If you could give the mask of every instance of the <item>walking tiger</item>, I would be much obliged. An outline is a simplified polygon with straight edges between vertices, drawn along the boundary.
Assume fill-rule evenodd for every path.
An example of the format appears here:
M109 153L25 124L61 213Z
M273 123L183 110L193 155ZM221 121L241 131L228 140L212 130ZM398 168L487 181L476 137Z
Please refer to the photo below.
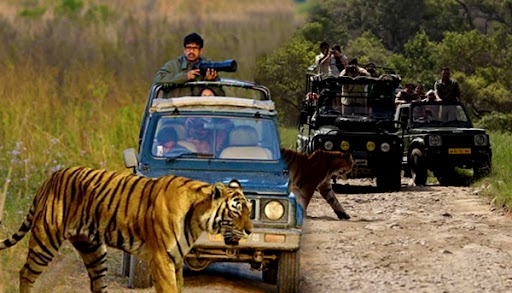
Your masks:
M169 175L157 179L153 179L133 174L126 174L80 167L74 167L55 172L39 189L19 231L7 239L0 241L0 250L13 246L30 231L29 250L26 263L20 271L20 293L30 292L37 278L48 265L66 239L78 250L87 269L90 279L90 288L92 292L107 292L107 286L105 281L107 272L106 260L107 246L114 247L149 261L150 269L157 292L179 292L183 286L183 259L203 230L213 234L222 233L226 245L237 245L239 240L247 236L253 228L250 218L251 205L244 195L240 184L235 178L226 185L222 183L210 184L186 178Z
M339 219L350 219L350 217L345 211L337 199L332 189L331 178L334 175L345 175L349 173L353 165L353 160L350 153L346 153L334 151L326 151L318 149L309 156L289 149L281 148L281 153L289 168L291 181L291 188L298 188L301 194L300 199L305 212L314 193L318 189L320 193L333 209Z

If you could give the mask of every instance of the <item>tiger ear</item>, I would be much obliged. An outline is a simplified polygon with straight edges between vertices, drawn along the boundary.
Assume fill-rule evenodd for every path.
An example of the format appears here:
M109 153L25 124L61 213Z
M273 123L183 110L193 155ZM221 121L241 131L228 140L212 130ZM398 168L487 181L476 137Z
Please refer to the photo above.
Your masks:
M223 183L219 182L216 182L212 188L212 198L213 200L218 199L222 197L223 190L225 189L225 185Z
M236 179L233 179L228 183L228 187L233 188L242 189L241 183Z

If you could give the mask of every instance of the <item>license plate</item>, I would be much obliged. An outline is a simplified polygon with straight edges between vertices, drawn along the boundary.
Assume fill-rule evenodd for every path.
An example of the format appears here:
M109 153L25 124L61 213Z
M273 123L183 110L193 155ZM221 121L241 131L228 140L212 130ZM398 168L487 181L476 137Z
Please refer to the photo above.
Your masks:
M471 148L449 148L448 151L449 154L471 154Z

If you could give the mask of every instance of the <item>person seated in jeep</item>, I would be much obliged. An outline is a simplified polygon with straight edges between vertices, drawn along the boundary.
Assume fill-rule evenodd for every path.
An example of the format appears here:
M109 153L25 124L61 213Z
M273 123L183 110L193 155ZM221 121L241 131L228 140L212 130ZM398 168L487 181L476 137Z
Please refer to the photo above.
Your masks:
M413 122L425 122L426 120L425 114L424 110L422 106L416 106L412 108L412 114Z
M178 155L178 154L188 152L186 148L178 144L178 135L173 127L168 126L161 129L158 133L156 137L157 142L156 153L157 156L161 156Z

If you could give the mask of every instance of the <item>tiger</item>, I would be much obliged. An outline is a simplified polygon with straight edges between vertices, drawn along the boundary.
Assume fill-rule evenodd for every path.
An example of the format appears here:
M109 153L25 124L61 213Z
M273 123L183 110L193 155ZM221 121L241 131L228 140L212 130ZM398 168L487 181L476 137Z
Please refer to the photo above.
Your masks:
M299 201L302 205L305 213L315 190L318 190L322 196L330 205L340 220L348 220L350 217L343 208L337 199L335 194L332 189L331 178L334 174L343 176L349 173L353 166L353 160L351 154L335 151L326 151L319 149L308 155L289 149L281 148L281 153L284 160L288 166L290 174L290 182L291 190L298 189L300 194Z
M235 178L226 185L219 182L212 184L173 175L169 175L158 178L149 178L131 173L121 173L84 167L72 167L55 172L39 188L19 230L8 239L0 241L0 250L13 246L30 231L29 250L26 263L19 273L20 292L31 292L36 279L48 265L65 240L69 240L78 251L87 269L90 280L90 291L95 292L107 292L106 278L107 270L106 262L107 246L119 249L149 261L150 272L157 292L180 292L183 287L183 259L203 231L213 234L222 234L225 244L231 246L237 245L240 240L247 237L253 229L250 217L251 205L244 195L241 184Z

